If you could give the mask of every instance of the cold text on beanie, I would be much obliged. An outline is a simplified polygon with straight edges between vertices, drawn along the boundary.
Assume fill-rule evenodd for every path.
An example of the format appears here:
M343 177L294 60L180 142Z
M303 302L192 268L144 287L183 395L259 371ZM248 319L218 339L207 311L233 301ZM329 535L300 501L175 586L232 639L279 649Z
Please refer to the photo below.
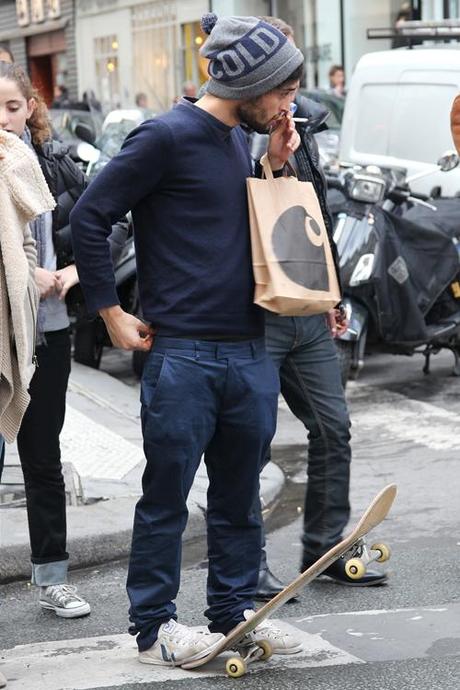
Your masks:
M283 83L304 61L301 51L276 28L256 17L224 17L219 19L214 13L203 15L201 22L202 30L210 36L200 50L201 55L209 59L208 71L210 78L206 91L215 96L226 99L248 99L263 95Z

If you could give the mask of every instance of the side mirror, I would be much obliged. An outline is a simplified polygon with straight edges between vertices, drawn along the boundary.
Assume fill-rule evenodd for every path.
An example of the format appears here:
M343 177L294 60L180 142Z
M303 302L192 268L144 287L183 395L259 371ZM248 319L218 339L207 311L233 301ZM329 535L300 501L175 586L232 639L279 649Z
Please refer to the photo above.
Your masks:
M74 129L74 133L76 137L87 143L92 145L95 143L96 137L95 133L92 127L84 123L80 122L75 125Z
M441 171L446 172L451 170L455 168L459 165L460 159L457 153L453 151L448 151L443 154L443 156L438 160L437 164L440 168Z

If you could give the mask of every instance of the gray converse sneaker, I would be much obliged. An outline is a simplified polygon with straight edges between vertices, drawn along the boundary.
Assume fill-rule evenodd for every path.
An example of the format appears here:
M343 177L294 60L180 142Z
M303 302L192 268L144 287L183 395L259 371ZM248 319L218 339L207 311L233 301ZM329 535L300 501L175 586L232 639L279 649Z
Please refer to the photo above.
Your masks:
M74 618L84 616L89 614L91 610L90 605L82 598L76 594L76 587L64 584L58 585L51 585L47 587L41 587L40 592L39 603L42 608L54 611L57 616L65 618Z
M139 659L140 663L168 666L180 666L184 663L202 658L214 650L224 637L221 633L210 633L204 627L197 630L182 625L172 619L160 626L156 642L148 650L139 652Z
M241 644L246 645L245 639L249 643L255 642L263 640L267 640L270 644L274 654L296 654L303 650L303 644L289 633L275 626L273 622L266 620L261 623L251 632L247 634ZM248 609L243 612L245 620L249 620L256 612Z

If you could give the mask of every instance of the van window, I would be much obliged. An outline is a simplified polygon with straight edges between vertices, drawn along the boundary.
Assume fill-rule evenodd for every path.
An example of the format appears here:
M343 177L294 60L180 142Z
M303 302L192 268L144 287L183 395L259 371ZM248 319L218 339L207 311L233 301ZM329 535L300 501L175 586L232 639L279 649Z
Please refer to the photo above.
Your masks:
M387 155L388 151L389 124L394 108L394 103L397 92L397 84L363 84L359 99L359 111L355 115L354 139L356 152Z
M454 148L450 132L450 112L453 101L458 92L458 86L452 84L428 83L403 83L398 87L397 106L394 110L391 125L388 146L388 154L399 158L434 164L445 151Z

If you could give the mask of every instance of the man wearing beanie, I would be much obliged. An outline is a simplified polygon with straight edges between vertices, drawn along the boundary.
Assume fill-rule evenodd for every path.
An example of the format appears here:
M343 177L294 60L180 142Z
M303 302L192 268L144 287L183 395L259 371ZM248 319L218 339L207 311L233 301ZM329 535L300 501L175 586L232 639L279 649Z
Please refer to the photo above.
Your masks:
M253 506L258 493L259 470L275 431L279 379L264 347L264 311L254 304L246 186L246 178L253 174L242 123L258 131L272 131L268 157L274 171L281 169L300 142L288 110L299 85L303 61L302 53L277 29L256 18L204 16L202 26L210 36L200 52L209 59L209 91L196 103L183 99L172 111L146 122L128 136L119 154L105 167L78 202L71 216L74 250L81 282L89 311L101 313L115 346L150 351L141 382L141 411L146 467L143 477L143 495L136 507L127 586L130 603L131 634L137 634L140 662L176 666L207 655L234 626L252 615L260 561L261 521ZM203 453L209 476L207 516L209 569L207 589L209 632L197 632L178 623L174 602L180 585L181 537L187 521L186 499ZM134 225L140 298L146 325L119 307L107 240L113 220L132 210ZM267 622L251 633L251 639L269 639L276 653L290 654L301 650L299 642Z

